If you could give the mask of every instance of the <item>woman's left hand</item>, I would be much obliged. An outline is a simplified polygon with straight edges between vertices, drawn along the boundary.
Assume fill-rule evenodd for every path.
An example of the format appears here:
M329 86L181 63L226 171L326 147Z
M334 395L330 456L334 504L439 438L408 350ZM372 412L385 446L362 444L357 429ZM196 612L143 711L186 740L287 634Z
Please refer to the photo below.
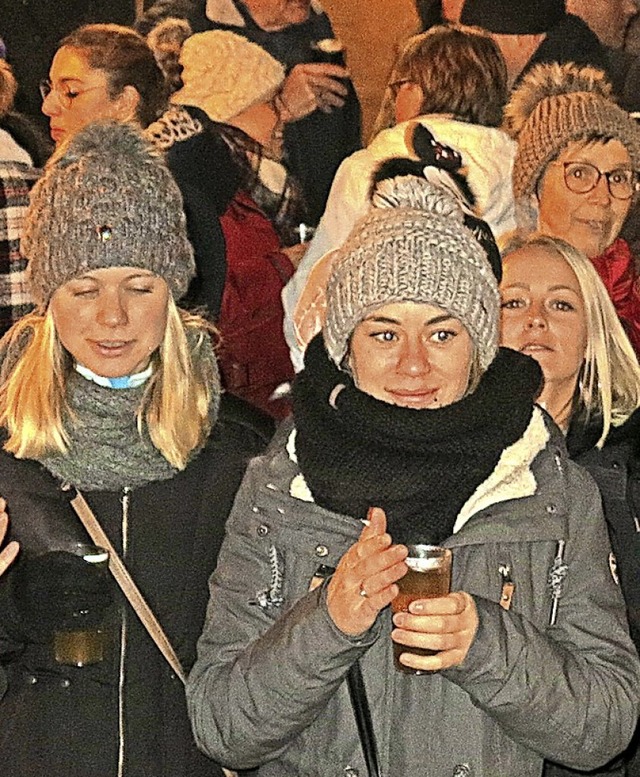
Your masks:
M399 644L406 646L408 651L415 647L439 651L431 656L419 656L408 652L401 655L400 662L413 669L435 671L460 665L464 660L474 640L478 626L478 615L474 600L469 593L458 591L443 597L416 600L410 604L408 613L396 613L393 617L394 629L392 633L392 639Z
M17 542L14 541L9 543L6 547L0 554L0 575L4 572L13 561L18 553L19 547ZM6 505L5 500L0 497L0 546L6 533L8 525L8 516L6 512Z

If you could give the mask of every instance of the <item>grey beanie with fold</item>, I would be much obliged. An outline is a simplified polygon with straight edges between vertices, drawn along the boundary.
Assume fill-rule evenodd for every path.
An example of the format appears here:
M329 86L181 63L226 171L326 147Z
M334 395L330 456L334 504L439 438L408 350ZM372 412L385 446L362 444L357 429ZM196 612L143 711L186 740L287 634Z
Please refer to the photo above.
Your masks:
M497 282L483 249L463 222L463 214L454 197L427 181L406 177L384 182L388 192L381 193L393 206L373 208L357 223L347 241L335 253L326 294L326 317L323 334L327 352L336 365L341 366L348 351L350 338L357 325L375 309L388 304L407 301L438 306L462 322L474 342L481 370L486 370L497 354L500 304Z
M149 270L166 281L175 300L182 297L195 273L193 251L188 239L180 191L165 163L134 126L110 121L91 124L82 130L54 154L32 192L21 243L22 252L29 260L29 279L34 302L46 306L55 291L65 283L89 271L104 268L130 266Z

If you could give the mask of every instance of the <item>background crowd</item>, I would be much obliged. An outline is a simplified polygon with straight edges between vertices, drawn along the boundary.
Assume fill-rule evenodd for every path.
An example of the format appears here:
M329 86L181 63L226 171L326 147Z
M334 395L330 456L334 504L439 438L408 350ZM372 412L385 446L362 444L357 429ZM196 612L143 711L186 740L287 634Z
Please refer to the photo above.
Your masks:
M373 120L364 127L358 91L364 78L318 0L172 0L43 4L23 0L3 8L0 21L0 545L0 758L11 776L177 777L215 775L519 777L589 774L640 777L640 362L640 8L635 0L415 0L411 34L388 37L395 54ZM452 594L416 603L392 618L389 607L407 570L407 543L443 544L453 550ZM90 666L64 664L51 646L73 618L105 625L111 643ZM94 539L95 521L110 555L108 576L68 550Z

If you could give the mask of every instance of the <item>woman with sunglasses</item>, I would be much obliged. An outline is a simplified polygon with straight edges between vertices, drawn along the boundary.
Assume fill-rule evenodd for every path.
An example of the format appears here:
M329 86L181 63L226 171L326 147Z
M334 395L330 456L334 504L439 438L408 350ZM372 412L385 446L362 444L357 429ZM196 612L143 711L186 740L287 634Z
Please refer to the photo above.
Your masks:
M513 183L519 228L525 235L536 230L553 237L561 238L587 255L603 280L636 353L640 353L640 302L634 258L628 243L619 236L637 190L640 165L640 126L612 100L610 87L602 72L590 67L552 63L536 66L521 80L505 110L505 127L519 143L513 170Z

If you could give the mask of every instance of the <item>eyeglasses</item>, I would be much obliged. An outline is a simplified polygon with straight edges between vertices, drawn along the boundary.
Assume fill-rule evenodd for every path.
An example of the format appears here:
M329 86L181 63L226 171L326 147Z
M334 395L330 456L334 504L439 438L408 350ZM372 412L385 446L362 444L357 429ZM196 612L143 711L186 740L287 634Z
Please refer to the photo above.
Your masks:
M394 98L395 99L401 87L406 84L412 83L411 79L405 78L403 79L399 79L388 84L387 88L391 91Z
M598 184L603 175L607 182L608 191L614 199L625 200L630 199L638 189L638 173L630 168L623 167L608 171L602 171L590 163L582 162L555 162L554 164L561 164L564 171L564 182L569 190L578 194L586 194L593 190Z
M93 86L79 91L66 87L66 91L61 91L57 88L55 88L49 79L44 79L39 84L39 90L43 101L53 92L54 92L61 107L66 110L70 109L75 99L87 93L105 87L102 84Z

